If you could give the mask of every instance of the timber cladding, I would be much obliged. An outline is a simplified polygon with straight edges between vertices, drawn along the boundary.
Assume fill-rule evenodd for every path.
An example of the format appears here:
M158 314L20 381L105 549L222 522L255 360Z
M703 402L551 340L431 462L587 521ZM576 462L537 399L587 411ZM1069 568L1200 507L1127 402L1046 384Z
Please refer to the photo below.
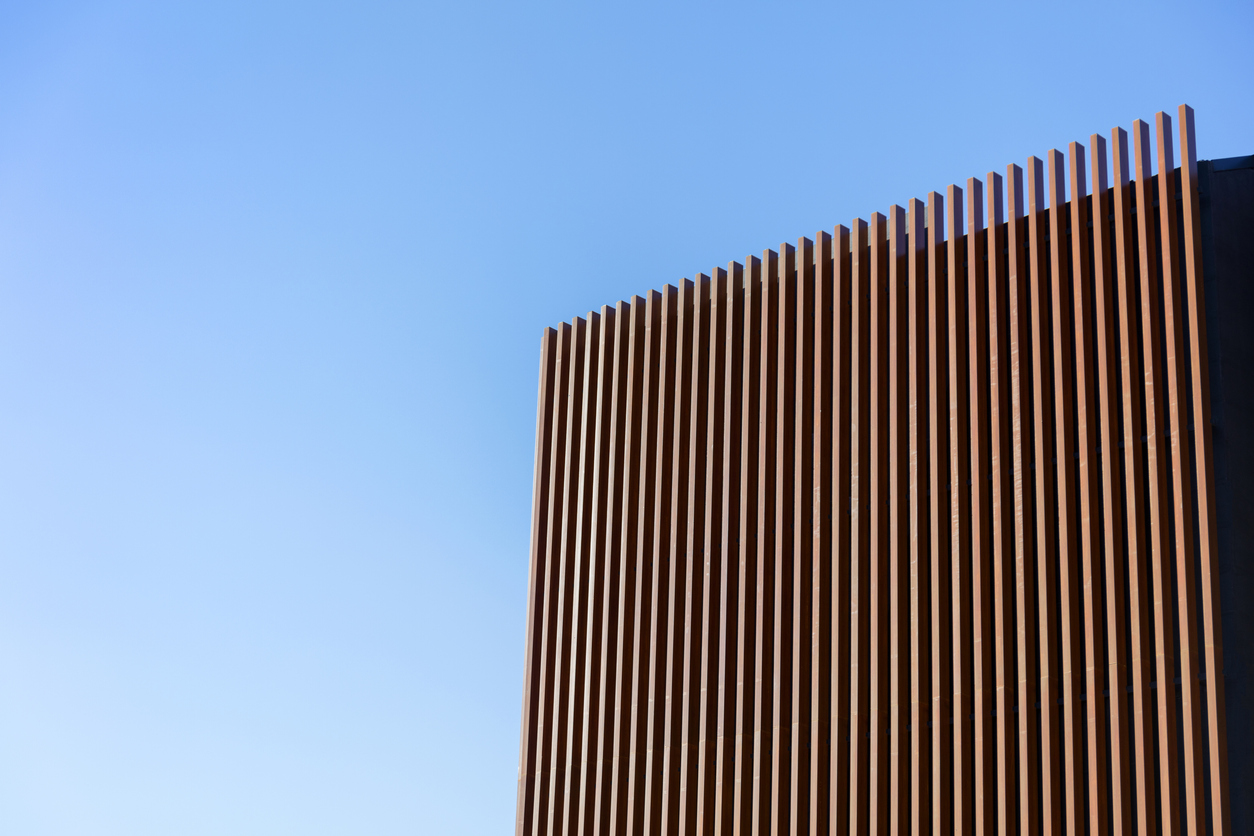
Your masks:
M1198 173L1192 109L1179 108L1180 168L1175 167L1170 116L1060 151L853 222L546 330L542 336L516 833L520 836L602 836L606 834L1033 833L1230 833L1220 601Z

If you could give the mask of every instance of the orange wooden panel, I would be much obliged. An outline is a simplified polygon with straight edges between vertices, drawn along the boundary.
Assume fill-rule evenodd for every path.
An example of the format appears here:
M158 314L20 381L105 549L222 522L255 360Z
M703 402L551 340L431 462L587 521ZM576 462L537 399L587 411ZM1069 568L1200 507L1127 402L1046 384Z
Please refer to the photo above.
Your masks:
M936 192L929 192L927 204L928 386L928 414L926 424L929 436L928 497L929 566L930 658L931 806L932 833L940 835L952 833L952 810L954 786L952 706L953 677L952 662L951 546L950 515L949 375L948 280L945 274L947 244L945 240L944 197Z
M627 405L628 393L632 391L631 371L633 325L632 304L639 304L643 309L643 300L636 296L631 303L619 301L613 320L613 354L608 413L609 436L604 517L599 531L605 566L605 577L602 589L598 694L590 752L581 819L582 833L591 835L605 832L604 819L608 814L609 768L613 762L615 708L619 650L624 633L620 628L625 575L620 552L625 516L621 512L629 468L624 467L624 450L630 442Z
M866 222L856 218L852 223L850 288L848 420L840 425L842 435L848 434L849 501L847 506L837 511L848 518L849 536L849 737L849 831L854 834L869 832L870 728L869 693L870 667L868 663L870 616L869 587L869 510L867 506L869 438L869 387L868 372L870 272L871 250Z
M814 246L810 239L800 238L797 245L795 259L794 363L793 376L793 421L789 456L793 461L791 487L793 503L786 548L792 553L791 640L790 652L792 663L789 745L789 821L782 824L785 833L804 833L810 831L810 746L813 622L813 583L812 518L814 395L812 386L814 370L814 285L815 281Z
M833 498L832 485L832 445L835 428L833 405L833 315L834 274L837 266L834 256L832 235L820 231L815 240L815 253L813 407L814 414L811 549L813 597L811 715L810 820L813 832L829 832L831 827L830 812L831 755L832 655L832 562L831 558Z
M797 281L795 248L783 243L777 263L778 302L777 313L778 345L777 354L775 446L774 521L774 592L772 743L770 762L770 823L773 836L787 832L790 820L792 693L793 566L795 559L792 534L794 499L796 381Z
M1132 792L1129 743L1132 730L1126 696L1128 677L1124 584L1127 577L1123 562L1124 540L1122 507L1123 482L1118 453L1119 440L1118 331L1118 306L1112 235L1114 204L1109 185L1106 142L1098 133L1090 137L1092 184L1093 337L1096 368L1097 400L1100 406L1100 427L1098 441L1101 462L1102 524L1105 570L1105 627L1109 724L1110 809L1113 834L1133 833L1131 814Z
M760 325L760 389L758 426L757 567L757 578L755 586L755 648L754 741L751 833L758 836L771 832L771 813L773 686L775 673L774 654L775 585L776 461L776 416L778 364L778 327L780 287L777 274L780 259L776 252L764 251Z
M599 777L597 835L625 830L628 805L629 767L631 763L631 709L634 701L635 639L638 632L638 598L642 576L637 567L643 469L636 464L647 445L646 435L648 407L646 382L649 378L646 348L650 335L658 331L649 325L660 313L659 294L653 290L647 298L632 297L628 341L626 401L622 460L632 464L624 470L620 518L621 535L615 546L619 568L619 589L613 701L612 748Z
M1067 241L1067 212L1065 196L1066 169L1063 153L1052 149L1048 155L1050 298L1051 333L1047 337L1052 343L1052 378L1043 385L1053 387L1054 427L1054 475L1056 495L1058 566L1056 578L1058 587L1059 658L1062 747L1061 751L1063 814L1067 832L1079 832L1084 821L1083 756L1082 734L1084 722L1081 709L1083 609L1081 601L1075 480L1075 432L1072 416L1074 376L1072 362L1072 289Z
M731 820L733 833L751 833L755 802L756 754L756 697L757 661L758 523L760 411L762 295L763 287L761 261L753 255L746 260L743 307L743 327L742 392L740 405L741 425L739 520L740 559L738 580L735 743L733 760L734 792Z
M969 470L965 477L969 488L970 518L970 612L972 751L971 829L978 835L997 833L998 779L998 737L996 732L998 681L994 659L997 643L1006 641L997 629L995 615L992 528L992 479L989 395L990 388L988 232L985 228L985 199L983 183L975 178L967 179L967 221L964 276L966 303L960 307L967 312L966 353L968 390L968 430Z
M565 743L560 778L562 793L554 818L560 817L560 833L571 833L578 829L580 759L583 748L583 713L585 708L589 610L589 591L593 576L592 532L596 501L595 482L599 418L599 388L603 379L601 318L599 314L589 313L585 333L582 393L580 405L581 441L579 461L574 547L569 619L566 634L570 637L568 671L568 700L562 721L565 725Z
M730 311L733 300L729 287L736 278L721 268L715 268L710 286L707 389L707 426L703 453L705 474L703 547L696 559L702 560L701 598L703 602L699 641L700 677L696 687L696 751L689 751L688 756L695 764L695 797L691 803L693 812L691 832L710 832L714 819L714 809L721 784L718 780L717 747L720 736L719 709L720 697L733 691L722 686L721 668L724 663L724 643L720 639L725 626L726 588L724 577L728 551L723 519L727 512L725 482L729 475L724 465L732 459L727 448L728 416L726 405L728 377L727 365L732 346L728 338Z
M931 831L931 734L927 725L931 715L930 617L928 607L928 575L929 536L927 498L928 485L927 474L929 440L927 426L928 322L924 206L918 199L910 199L908 211L908 373L910 574L911 802L911 834L920 836Z
M611 415L616 403L616 346L619 333L616 309L607 305L601 308L597 352L593 443L587 535L581 534L580 541L586 555L585 641L582 656L583 678L583 698L577 709L572 708L572 722L578 726L579 746L571 760L578 769L572 778L566 832L584 834L594 808L593 794L599 745L598 720L601 713L603 632L609 571L611 567L604 537L611 486L611 452L618 423ZM575 746L572 733L571 749Z
M706 818L698 824L698 832L724 833L732 829L736 781L737 729L736 716L740 622L740 568L744 560L740 537L742 481L744 475L741 470L743 375L745 271L740 263L732 262L728 266L722 313L725 337L724 368L722 475L722 515L720 521L720 603L716 708L716 741L712 799L702 807Z
M533 648L538 657L539 682L535 686L537 694L536 720L532 730L535 749L532 783L530 821L524 822L523 830L530 835L544 832L548 810L548 766L551 749L553 645L556 639L557 589L559 570L561 533L566 461L566 438L570 376L570 368L573 364L571 330L569 324L561 323L557 332L555 420L549 470L550 488L547 528L549 535L546 547L544 585L537 607L543 610L540 623L539 648Z
M1166 388L1168 403L1175 565L1176 608L1181 690L1180 700L1183 783L1183 812L1189 834L1203 834L1206 823L1202 765L1204 761L1197 639L1197 619L1194 586L1193 499L1187 419L1187 392L1184 326L1185 317L1180 278L1180 256L1177 237L1177 192L1170 116L1160 111L1156 117L1158 160L1158 197L1163 305Z
M562 578L564 527L568 502L569 473L569 437L573 381L581 327L577 332L564 322L559 329L560 397L559 438L555 440L551 472L554 497L550 507L550 544L544 598L544 629L541 650L541 683L539 713L536 731L539 736L534 791L531 833L547 833L550 809L551 764L553 757L553 740L557 714L553 705L557 695L555 691L556 647L560 625L560 599Z
M1136 826L1142 832L1154 832L1158 823L1156 771L1145 767L1154 759L1151 680L1153 673L1153 643L1149 613L1148 548L1145 529L1143 443L1141 410L1142 382L1136 263L1137 234L1132 222L1131 158L1125 133L1121 128L1113 131L1115 251L1118 291L1125 487L1125 525L1128 575L1133 738L1137 765L1134 809Z
M906 212L895 204L889 209L888 255L888 441L889 459L887 483L889 575L890 706L889 833L907 834L911 823L912 739L912 606L913 572L911 562L909 404L908 249Z
M667 693L667 735L668 753L663 794L667 799L663 833L693 833L697 809L695 800L698 737L701 649L706 563L706 465L710 370L712 282L708 276L699 273L695 281L688 352L684 357L688 367L688 414L683 417L685 429L677 457L686 461L686 483L677 484L677 506L683 502L683 529L675 531L673 554L682 555L682 572L675 577L683 584L674 590L675 598L682 602L683 619L672 618L669 645L674 656Z
M683 630L686 623L685 581L687 562L686 545L689 468L688 446L690 430L691 389L694 326L699 308L697 284L686 279L680 283L673 338L668 391L666 425L659 428L660 444L669 466L663 468L665 479L659 479L654 564L659 585L654 601L651 641L654 654L654 677L651 684L649 739L644 820L651 828L649 832L675 834L677 827L680 712L678 708L683 660Z
M664 419L666 364L671 351L666 351L667 337L674 331L674 312L679 291L668 284L662 291L649 296L644 365L645 373L640 453L638 461L641 468L635 549L636 584L632 661L631 703L628 717L630 728L625 767L626 796L622 801L626 822L623 832L634 832L644 824L646 755L648 744L650 688L653 677L653 656L651 644L651 624L655 598L663 593L657 589L656 522L655 502L663 466L668 460L661 450L659 437L667 423Z
M889 433L891 424L889 414L889 321L890 313L888 223L884 214L873 213L870 220L868 302L868 331L865 366L868 379L867 417L867 491L865 503L869 549L869 711L869 775L868 830L872 833L886 833L890 828L891 723L892 709L890 672L892 659L890 622L891 554L889 521L890 483Z
M832 528L829 558L832 567L830 593L832 651L830 714L833 740L829 800L831 833L846 834L848 826L850 765L849 688L850 631L849 616L849 455L850 381L852 256L850 231L843 226L836 226L833 243L832 404L834 426L830 454L832 509Z
M576 575L579 504L579 486L582 479L582 454L584 439L583 396L589 322L577 316L572 322L572 361L568 366L567 424L560 550L556 576L556 609L552 663L553 673L553 693L549 727L550 743L547 786L544 801L545 832L553 836L562 832L565 789L566 713L570 696L571 643L572 608L575 602L574 587Z
M666 658L665 637L669 584L670 504L673 474L674 405L678 392L675 386L677 331L680 327L681 290L667 284L662 291L657 355L656 386L652 414L649 481L647 494L642 494L641 522L645 524L639 540L638 570L645 579L649 593L638 596L638 647L636 656L639 688L632 711L632 755L635 760L629 785L628 831L646 828L655 833L660 829L660 806L662 739L665 724L658 703L664 700Z
M974 805L974 696L972 600L970 584L972 580L970 422L967 243L964 227L963 189L951 184L947 190L946 294L948 309L946 321L948 355L949 409L947 414L949 466L947 475L948 524L944 533L950 540L949 582L950 586L952 703L950 709L952 736L952 829L959 834L975 831Z
M1037 705L1040 726L1041 796L1041 824L1044 833L1053 833L1063 828L1062 811L1061 752L1060 672L1056 577L1057 541L1054 506L1056 482L1054 466L1055 452L1052 351L1050 321L1050 288L1046 239L1045 184L1042 160L1032 156L1028 161L1028 225L1031 307L1032 395L1033 410L1036 545L1034 558L1038 597L1039 677Z
M1081 708L1084 735L1087 783L1081 788L1087 799L1088 824L1096 831L1105 827L1107 820L1107 792L1108 769L1106 716L1106 653L1101 582L1102 562L1101 476L1102 464L1099 453L1101 414L1096 396L1095 324L1089 289L1093 287L1088 229L1099 222L1086 199L1087 185L1083 145L1073 142L1068 145L1068 180L1070 196L1070 261L1072 280L1072 316L1075 364L1075 439L1077 452L1076 483L1079 505L1077 537L1080 554L1081 603L1083 610L1083 655L1085 667L1081 684L1086 698Z
M547 327L542 334L537 406L537 418L531 530L524 681L515 830L517 836L522 836L531 827L536 751L540 677L538 641L542 637L544 608L539 596L545 585L548 565L549 519L551 488L552 444L557 421L556 390L558 380L558 331Z
M1144 382L1146 485L1148 489L1148 521L1151 561L1153 626L1155 640L1158 765L1161 820L1164 832L1175 832L1181 823L1178 788L1174 682L1175 670L1170 564L1165 550L1170 547L1168 498L1170 471L1166 399L1160 342L1149 335L1158 335L1161 325L1156 264L1158 253L1152 208L1154 200L1149 125L1137 119L1133 125L1137 231L1139 245L1140 305Z
M1011 313L1006 247L1008 238L1002 177L994 171L987 174L987 246L985 251L988 323L987 336L988 377L988 442L990 545L992 568L993 628L995 635L994 675L995 679L996 784L1000 791L995 801L997 812L996 833L1010 833L1016 828L1019 793L1016 753L1016 641L1018 634L1015 611L1016 591L1015 551L1016 511L1023 503L1016 501L1015 457L1012 445L1012 372L1017 386L1018 358L1010 354ZM1013 216L1011 226L1019 221Z
M1009 202L1007 280L1011 442L1013 465L1013 506L1016 603L1018 800L1020 836L1032 836L1039 832L1040 788L1039 740L1037 730L1039 681L1038 676L1039 647L1037 630L1036 557L1034 482L1032 475L1032 433L1031 332L1029 318L1031 298L1027 265L1028 221L1025 216L1023 170L1014 164L1008 166L1006 177Z
M1200 566L1205 669L1208 673L1206 687L1208 725L1207 734L1210 774L1210 798L1213 832L1218 836L1231 833L1228 780L1222 627L1218 584L1214 473L1204 290L1201 248L1201 220L1194 113L1187 104L1179 107L1181 159L1181 182L1185 264L1186 304L1188 309L1192 391L1199 562Z

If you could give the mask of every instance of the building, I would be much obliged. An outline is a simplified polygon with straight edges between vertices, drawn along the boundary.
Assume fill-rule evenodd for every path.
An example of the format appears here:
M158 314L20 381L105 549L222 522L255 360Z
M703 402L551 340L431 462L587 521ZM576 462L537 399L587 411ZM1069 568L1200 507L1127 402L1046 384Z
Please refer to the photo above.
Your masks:
M1254 157L1197 163L1192 109L1179 108L1180 167L1169 115L1048 154L837 228L546 330L542 340L516 833L523 836L631 834L1010 833L1253 832L1254 620L1246 616L1254 581L1254 345Z

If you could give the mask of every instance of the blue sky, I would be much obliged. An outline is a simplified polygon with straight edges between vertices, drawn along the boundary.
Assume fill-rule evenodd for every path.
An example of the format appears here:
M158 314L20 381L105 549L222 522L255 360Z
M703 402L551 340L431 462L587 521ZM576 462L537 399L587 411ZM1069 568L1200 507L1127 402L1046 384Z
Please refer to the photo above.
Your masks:
M0 831L9 834L500 834L513 827L538 350L543 326L955 183L1188 101L1196 108L1201 157L1254 154L1254 8L1247 3L990 5L402 4L0 2Z

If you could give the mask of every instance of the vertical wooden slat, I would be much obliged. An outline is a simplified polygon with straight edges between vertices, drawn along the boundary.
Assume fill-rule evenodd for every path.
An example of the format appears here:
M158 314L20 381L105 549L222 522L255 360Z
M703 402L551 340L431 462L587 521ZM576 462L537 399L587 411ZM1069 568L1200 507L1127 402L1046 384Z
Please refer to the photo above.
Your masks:
M535 811L535 832L549 834L561 827L558 813L561 793L557 778L564 750L560 744L564 728L562 707L565 690L563 652L565 641L565 614L568 610L569 572L572 562L568 555L574 538L569 529L572 524L573 506L577 501L579 408L585 321L577 317L572 320L568 360L562 369L565 379L563 410L563 445L557 453L561 460L561 500L554 508L554 549L551 574L546 597L548 619L545 653L545 682L546 696L543 707L543 722L545 733L539 770L538 793Z
M1031 371L1033 359L1030 323L1031 294L1026 263L1028 223L1024 205L1023 169L1009 164L1006 176L1010 209L1007 224L1008 257L1007 272L1009 379L1011 391L1011 442L1013 465L1013 505L1016 602L1018 778L1019 834L1033 836L1040 831L1040 777L1038 725L1039 651L1037 628L1036 557L1034 482L1032 471L1032 392Z
M1192 480L1189 471L1189 445L1187 419L1187 393L1184 321L1186 316L1181 292L1176 203L1177 192L1170 116L1160 111L1156 116L1158 160L1158 202L1160 223L1165 363L1169 426L1175 563L1176 604L1181 692L1181 734L1185 825L1191 835L1203 834L1205 830L1201 704L1198 695L1200 670L1197 650L1194 565Z
M909 301L909 479L910 553L911 703L911 834L920 836L932 831L931 777L932 773L931 733L927 725L931 716L930 616L928 610L928 573L929 537L927 495L928 433L927 429L928 311L924 217L924 205L915 198L908 203L909 267L908 285Z
M589 321L577 316L572 322L572 362L569 366L569 395L567 403L566 465L564 475L561 546L557 580L557 608L553 662L553 691L550 738L549 790L545 813L548 836L560 836L564 823L565 779L567 712L570 699L572 643L572 612L577 602L577 549L580 489L585 432L584 409L585 369L589 358L587 340Z
M686 483L677 486L683 500L684 530L675 534L675 553L683 554L682 589L675 590L675 597L682 600L683 620L671 622L671 645L676 655L667 697L668 738L671 747L666 772L671 784L665 788L669 824L664 824L663 833L694 833L696 814L696 785L701 657L701 648L708 572L706 540L707 444L710 372L712 283L709 277L700 273L695 281L688 353L683 356L688 366L688 411L683 420L687 428L680 454L686 461Z
M1107 820L1107 745L1105 685L1106 671L1101 582L1101 544L1102 526L1100 501L1101 469L1099 432L1101 420L1094 383L1094 335L1096 331L1090 300L1089 232L1092 217L1086 197L1087 187L1083 146L1073 141L1068 148L1071 235L1072 315L1075 362L1075 399L1077 464L1076 480L1079 502L1078 533L1081 567L1085 672L1083 684L1087 700L1083 711L1086 752L1076 754L1087 758L1087 781L1088 825L1093 833L1105 828ZM1098 209L1096 194L1092 205Z
M864 365L868 378L868 393L866 418L868 442L866 454L868 485L864 513L868 515L867 536L869 547L869 701L870 719L868 832L887 833L890 829L892 713L891 682L891 574L889 453L890 417L889 337L890 313L888 222L884 214L873 213L870 220L868 302L868 339Z
M628 829L633 832L638 828L657 834L661 823L660 800L664 722L662 712L666 675L666 618L669 612L669 555L665 552L670 542L672 481L673 473L675 400L679 394L675 385L677 333L681 326L678 313L682 306L680 289L668 285L663 288L657 373L656 412L651 452L654 463L651 473L648 503L642 511L642 520L647 517L649 533L641 538L642 553L638 570L649 577L648 603L641 610L641 642L639 660L643 685L633 710L636 765L633 774L632 806Z
M687 599L689 555L687 549L689 487L692 475L690 467L691 412L693 408L692 363L703 289L708 289L708 279L699 275L696 282L684 280L680 286L675 333L674 376L670 386L673 404L669 484L662 483L666 504L658 506L666 537L658 536L658 553L662 564L660 572L668 593L654 600L661 606L654 622L661 666L658 670L651 714L655 724L651 735L653 746L650 775L653 781L646 803L656 803L656 811L644 820L655 823L651 832L672 835L678 831L679 799L679 770L682 718L681 706L684 656L684 639L688 625Z
M1158 252L1154 224L1152 176L1149 125L1137 119L1133 124L1137 230L1139 245L1141 327L1144 370L1146 476L1148 499L1156 667L1157 736L1161 821L1164 832L1174 833L1181 823L1177 781L1174 637L1170 569L1167 552L1170 543L1168 507L1169 473L1168 429L1166 421L1166 397L1160 345L1160 321L1157 268Z
M775 836L787 833L790 819L793 666L792 641L793 617L793 542L795 471L796 362L797 300L796 252L792 245L783 243L778 261L777 280L779 287L775 442L776 454L774 547L775 563L774 608L774 663L770 800L771 808L771 833Z
M839 224L835 229L833 253L834 262L832 359L833 375L832 407L834 427L830 455L831 463L832 529L829 559L832 567L830 600L832 652L830 713L833 739L830 800L832 833L848 833L850 765L849 685L850 642L849 603L850 566L848 557L850 544L849 515L849 471L850 365L852 262L850 230Z
M752 835L759 836L771 832L771 790L774 661L775 577L776 406L777 401L778 321L780 302L780 289L777 272L780 259L774 251L766 250L763 255L760 318L758 425L757 567L755 613L755 671Z
M754 812L757 808L756 794L757 758L757 643L758 550L760 471L760 427L762 320L763 289L761 260L751 255L745 265L743 313L743 341L741 415L741 458L739 549L740 554L737 613L736 705L732 833L753 833Z
M632 309L635 304L643 305L643 299L635 296L631 303L620 301L614 314L611 377L611 401L608 414L610 439L607 457L606 508L600 532L606 572L602 596L600 668L597 704L599 709L593 720L592 740L581 824L584 836L599 836L607 831L606 823L609 812L609 785L614 749L615 696L618 690L618 659L625 632L621 629L625 574L620 547L626 515L621 513L624 496L634 467L624 467L624 451L631 443L627 401L634 384L630 374L640 366L631 364L633 325Z
M720 667L724 662L720 638L725 620L725 571L728 549L724 534L726 464L730 459L727 448L727 364L730 348L728 337L730 292L728 283L735 279L719 267L714 272L710 286L705 456L703 577L701 596L703 604L698 651L701 664L697 698L696 752L688 753L695 767L696 784L691 828L684 819L685 833L708 833L713 823L717 791L717 757L719 705L720 697L731 690L720 687L723 679Z
M601 434L602 388L606 382L606 367L603 362L604 322L601 313L589 312L584 340L581 448L579 455L578 507L571 595L571 622L567 628L571 643L568 680L569 698L566 714L566 761L563 768L562 833L577 833L579 826L579 778L587 724L583 719L588 707L588 656L594 626L593 591L598 572L597 509L602 492L597 483L599 468L599 450L604 441ZM613 318L613 308L602 308Z
M1089 140L1092 171L1092 251L1094 296L1093 327L1097 373L1097 400L1100 405L1101 497L1103 518L1101 525L1104 552L1107 685L1109 717L1110 813L1113 834L1132 833L1131 805L1132 792L1129 744L1131 729L1126 696L1128 680L1125 622L1124 519L1122 514L1123 482L1118 450L1120 390L1118 384L1118 305L1111 233L1114 207L1109 185L1106 144L1102 136L1094 133Z
M590 589L595 580L595 556L592 548L598 490L596 484L599 434L600 388L603 381L601 315L589 312L585 331L583 388L580 406L581 440L577 497L570 614L568 632L570 639L568 685L569 695L564 718L566 738L561 781L564 790L559 811L561 833L570 834L578 829L580 759L583 747L587 660L590 626Z
M1201 246L1201 218L1193 108L1182 104L1179 108L1186 296L1189 322L1190 375L1192 390L1195 474L1204 653L1208 726L1207 733L1210 781L1210 804L1212 832L1217 836L1227 836L1231 831L1229 804L1222 626L1220 608L1214 474L1208 356Z
M1044 833L1055 833L1063 827L1062 813L1061 752L1059 705L1059 660L1055 582L1056 577L1055 474L1054 397L1050 316L1050 284L1048 278L1048 252L1046 244L1045 184L1042 161L1032 156L1028 162L1029 229L1030 259L1034 460L1036 512L1036 535L1035 564L1038 597L1039 673L1038 713L1040 725L1041 796L1041 825Z
M945 256L947 245L945 239L944 196L930 191L927 203L928 376L929 408L928 420L930 460L928 487L930 535L931 707L930 711L932 832L939 835L951 833L954 784L952 708L953 676L952 663L951 538L949 425L950 421L948 291Z
M889 575L890 706L889 833L906 834L911 828L912 800L912 747L913 685L911 679L913 663L913 610L911 590L915 587L911 548L910 411L910 337L908 307L910 296L906 212L895 204L889 209L888 306L888 473L887 484Z
M984 224L985 201L983 183L974 177L967 180L966 282L966 304L961 306L968 314L966 340L967 375L969 390L969 448L970 556L972 727L972 830L979 836L997 833L998 770L996 720L998 681L994 659L998 641L994 598L991 499L989 380L990 373L989 326L989 302L988 237Z
M659 492L659 482L667 483L669 457L663 453L660 436L670 424L665 420L666 382L671 378L666 367L673 353L674 314L679 290L667 284L660 293L651 294L648 300L649 315L646 323L644 418L639 464L642 468L638 503L635 564L637 576L632 661L633 667L627 772L626 821L624 832L637 832L645 827L647 754L649 745L649 707L653 682L652 615L657 597L665 593L658 589L657 569L661 559L655 552L658 522L655 505Z
M657 333L649 324L660 311L657 292L652 290L647 298L633 297L630 304L630 321L627 346L623 451L624 473L619 519L620 537L614 544L619 567L619 593L617 609L617 644L614 661L613 714L607 756L598 779L598 809L594 831L598 836L626 830L631 765L632 725L631 709L634 701L634 676L638 629L638 600L643 574L638 571L638 545L643 469L643 451L647 448L648 380L648 362L651 355L645 352L650 334Z
M1011 355L1011 316L1018 311L1010 302L1009 271L1002 256L1010 238L1008 226L1017 225L1022 209L1006 224L1002 177L994 171L987 174L987 247L985 251L988 323L987 336L988 378L988 465L990 472L989 508L991 527L991 553L995 650L994 670L996 693L994 706L996 747L997 816L996 833L1007 834L1016 830L1020 786L1016 755L1016 639L1018 635L1015 606L1017 587L1015 570L1017 513L1023 502L1016 501L1017 485L1012 429L1013 398L1012 371L1017 388L1018 357Z
M1115 259L1118 275L1118 288L1125 492L1125 523L1129 598L1130 646L1133 698L1132 720L1136 770L1135 813L1138 832L1155 832L1157 825L1157 778L1153 767L1154 749L1152 714L1153 637L1149 615L1148 558L1144 516L1143 418L1141 408L1143 385L1138 310L1138 283L1135 262L1137 236L1132 220L1131 164L1126 131L1114 129L1112 140L1115 174L1114 183Z
M869 482L868 461L870 428L868 415L869 391L868 371L870 271L871 249L866 221L856 219L852 222L851 259L849 366L849 420L839 430L849 434L849 505L838 511L849 518L850 718L849 831L855 834L868 832L870 747L870 667L868 663L870 616L869 585Z
M811 651L813 635L812 513L814 401L813 379L814 367L814 247L810 239L800 238L797 245L795 267L795 340L792 457L794 461L791 487L793 504L788 547L793 555L792 578L792 616L791 651L792 663L790 748L790 819L784 832L794 834L810 831L810 740L812 673Z
M519 836L529 833L531 828L537 736L536 732L540 685L542 680L538 639L542 639L544 607L539 597L545 587L548 562L551 455L556 419L556 392L558 364L558 331L547 327L542 334L538 389L536 436L530 549L523 699L521 717L520 746L515 832Z
M550 499L547 525L548 537L544 586L542 595L543 607L541 641L538 649L540 678L536 722L533 733L537 736L530 820L523 828L530 834L547 833L548 803L551 745L554 655L558 608L558 590L565 488L566 454L571 372L573 364L573 337L569 323L562 323L558 329L557 363L555 373L557 391L554 405L556 425L551 451L550 474Z
M708 818L698 824L698 832L728 833L732 831L736 820L733 811L738 763L736 742L739 738L736 712L739 670L736 663L739 651L740 619L740 568L744 561L741 533L741 501L743 473L741 469L743 379L745 271L740 263L730 262L721 311L725 323L722 476L722 514L720 522L721 566L716 735L713 799L706 807ZM704 825L712 821L713 828Z
M1062 153L1053 149L1049 153L1049 206L1052 368L1056 505L1058 522L1058 620L1060 632L1061 711L1064 820L1067 832L1078 833L1084 822L1083 747L1082 742L1083 718L1079 696L1083 674L1080 648L1083 630L1083 611L1079 589L1080 564L1077 546L1077 521L1075 501L1075 455L1076 443L1073 419L1072 312L1072 282L1069 274L1065 196L1066 167Z
M966 239L963 230L963 190L954 184L947 187L947 214L946 277L949 410L947 415L949 460L947 493L950 547L950 587L952 691L952 831L962 834L974 832L974 731L972 581L971 499L969 350Z
M590 507L588 517L590 529L586 538L581 537L587 564L585 647L582 655L584 684L582 706L571 714L579 727L580 750L571 758L578 770L571 783L570 820L565 828L566 833L583 835L594 807L595 771L599 751L598 720L601 714L604 624L611 565L605 545L605 530L612 486L611 459L618 424L612 412L616 403L616 346L619 329L616 308L607 305L601 308L597 351L594 424Z
M811 548L814 606L812 614L813 627L811 719L811 778L810 819L812 832L829 833L832 828L831 814L832 736L835 730L831 721L832 691L832 562L831 558L833 499L832 489L832 444L836 428L833 409L833 337L835 270L832 235L821 231L815 239L815 256L813 406L814 413Z

